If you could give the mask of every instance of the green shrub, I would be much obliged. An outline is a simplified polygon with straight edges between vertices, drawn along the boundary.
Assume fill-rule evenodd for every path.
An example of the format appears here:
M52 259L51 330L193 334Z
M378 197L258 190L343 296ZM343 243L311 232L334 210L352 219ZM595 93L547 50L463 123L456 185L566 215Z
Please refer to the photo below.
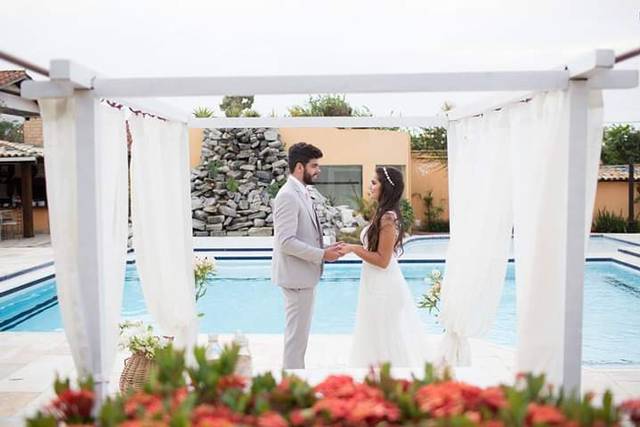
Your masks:
M411 205L409 201L403 198L401 201L400 212L401 210L401 219L404 231L407 233L411 233L415 219L415 214Z
M209 118L214 117L213 111L206 107L199 107L193 110L193 115L197 118Z
M601 210L598 210L597 214L592 226L592 232L609 233L623 233L627 232L627 222L622 214L618 215L605 209Z
M277 195L279 191L282 187L286 181L287 180L282 180L279 182L275 181L268 186L267 188L267 192L271 198L272 199L274 199Z

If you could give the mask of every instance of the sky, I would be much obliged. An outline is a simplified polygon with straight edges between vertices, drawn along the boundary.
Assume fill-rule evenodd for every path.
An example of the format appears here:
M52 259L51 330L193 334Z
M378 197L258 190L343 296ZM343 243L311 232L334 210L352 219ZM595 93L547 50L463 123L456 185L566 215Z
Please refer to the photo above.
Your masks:
M211 76L429 72L434 71L533 70L554 68L593 48L611 48L618 53L640 46L640 0L579 1L553 0L520 1L506 0L376 1L342 0L338 1L202 0L99 0L21 0L3 8L0 17L0 49L46 67L51 59L68 58L111 77L178 76ZM353 106L367 106L374 115L434 115L445 101L461 106L491 95L484 93L414 93L410 94L353 94L346 97ZM605 121L640 121L640 89L605 92ZM281 96L257 96L253 107L262 114L285 115L289 106L306 102L308 94ZM219 97L172 98L167 101L186 111L203 105L218 111ZM620 68L640 69L640 57L620 64ZM12 65L0 62L0 69L11 69Z

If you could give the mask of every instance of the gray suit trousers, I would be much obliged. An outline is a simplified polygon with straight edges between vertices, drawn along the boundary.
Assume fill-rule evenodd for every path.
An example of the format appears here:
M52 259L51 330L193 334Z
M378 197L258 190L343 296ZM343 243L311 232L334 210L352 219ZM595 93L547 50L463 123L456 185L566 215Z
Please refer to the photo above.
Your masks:
M305 369L305 354L308 342L315 295L315 287L299 289L282 288L285 302L285 310L286 322L284 338L284 346L283 369Z

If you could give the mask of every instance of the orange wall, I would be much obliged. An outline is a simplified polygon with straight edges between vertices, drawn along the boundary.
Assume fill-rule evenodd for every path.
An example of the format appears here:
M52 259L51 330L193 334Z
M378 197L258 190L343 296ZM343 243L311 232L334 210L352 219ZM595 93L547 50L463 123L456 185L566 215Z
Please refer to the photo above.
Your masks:
M410 148L410 138L407 132L369 129L302 128L279 129L280 138L286 147L298 142L306 142L314 145L323 151L322 165L363 165L363 195L367 194L368 185L375 172L375 167L380 164L393 165L403 165L406 172L410 172L411 153ZM189 129L191 166L195 167L199 164L203 137L203 129ZM406 182L405 194L407 198L411 193L411 179Z
M425 212L423 197L431 190L435 206L442 206L444 210L440 218L443 220L448 220L448 170L445 164L432 156L414 152L412 155L411 178L412 187L413 191L411 201L415 214L416 220L424 221Z
M627 218L628 212L628 182L612 182L600 181L598 185L594 210L594 216L596 215L597 211L605 208L609 211ZM637 216L640 211L640 203L635 203L634 207L634 211ZM636 188L635 196L638 197L638 192Z
M203 141L203 129L195 128L189 128L190 160L191 168L194 168L200 164L200 158Z
M49 234L49 230L48 209L43 207L34 207L33 210L34 234Z
M303 128L302 128L279 129L281 140L288 146L300 142L305 142L315 145L323 151L322 165L362 165L363 181L362 195L368 194L368 186L375 173L375 167L382 164L387 165L403 165L406 172L410 172L411 155L409 134L401 131L394 131L370 129ZM409 197L411 193L411 179L405 183L405 196Z

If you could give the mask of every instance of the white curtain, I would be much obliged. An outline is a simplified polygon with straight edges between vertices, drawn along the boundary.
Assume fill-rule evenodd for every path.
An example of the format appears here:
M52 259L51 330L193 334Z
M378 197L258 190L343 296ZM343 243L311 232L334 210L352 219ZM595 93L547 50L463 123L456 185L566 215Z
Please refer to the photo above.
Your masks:
M179 347L191 347L195 342L197 331L193 266L193 245L191 211L189 149L186 124L171 122L134 115L129 121L132 135L131 192L133 239L137 267L147 307L164 334L175 337L174 344Z
M483 116L452 123L448 135L448 151L451 237L448 252L443 286L440 320L446 331L438 358L455 365L470 365L470 353L468 338L485 334L491 326L501 295L508 257L512 224L511 201L511 189L509 175L508 123L505 112L491 112Z
M65 331L79 375L92 374L103 393L112 370L117 344L126 262L127 220L127 157L124 113L96 102L95 107L95 152L96 166L77 164L75 121L76 104L73 98L40 100L40 107L43 124L46 176L50 229L55 262L57 293ZM80 283L79 264L82 258L79 252L79 235L84 231L79 229L78 207L86 203L86 197L97 197L97 247L98 263L97 280L92 283ZM78 182L90 175L94 173L97 192L78 196ZM102 325L103 331L91 330L90 324ZM88 304L88 300L99 301L99 307Z
M451 238L442 293L442 309L441 320L446 331L441 348L441 356L449 363L463 365L471 362L467 337L484 335L491 326L497 309L504 280L510 228L514 226L518 325L517 371L544 373L553 384L560 384L562 380L565 302L564 297L566 266L563 256L566 246L569 98L567 92L538 93L530 102L511 105L502 110L451 123L448 136L451 227ZM602 93L594 91L589 97L585 208L585 236L589 231L595 197L602 133Z
M567 245L566 234L568 165L569 143L568 134L569 96L565 91L538 95L528 103L513 106L510 110L513 177L514 182L515 242L517 296L518 337L517 370L523 372L545 373L550 382L557 385L562 384L562 365L563 361L566 263L563 255ZM602 111L601 92L591 92L588 115L587 174L585 201L585 237L589 233L595 196L602 134Z

